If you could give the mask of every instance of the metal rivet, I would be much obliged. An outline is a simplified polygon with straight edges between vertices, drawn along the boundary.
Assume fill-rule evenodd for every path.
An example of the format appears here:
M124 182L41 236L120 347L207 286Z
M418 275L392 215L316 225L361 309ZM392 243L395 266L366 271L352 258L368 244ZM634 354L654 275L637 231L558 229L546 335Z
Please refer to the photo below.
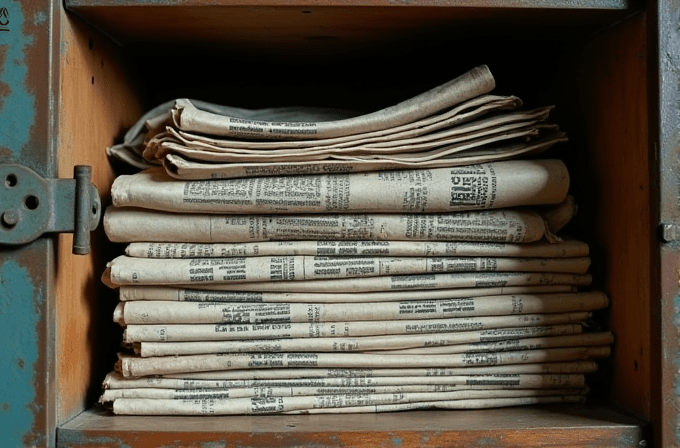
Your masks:
M639 445L641 448L645 448L647 445L647 441L645 440L640 440Z
M4 224L10 227L12 227L18 223L19 219L19 215L14 211L5 211L2 216L2 220Z

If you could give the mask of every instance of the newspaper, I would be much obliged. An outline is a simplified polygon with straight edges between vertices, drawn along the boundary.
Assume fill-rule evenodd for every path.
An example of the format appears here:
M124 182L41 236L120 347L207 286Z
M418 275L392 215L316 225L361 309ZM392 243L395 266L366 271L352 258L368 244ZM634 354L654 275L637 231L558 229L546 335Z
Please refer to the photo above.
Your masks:
M548 347L552 344L592 345L606 345L605 338L596 338L590 333L579 339L572 338L555 342L540 340L532 340L537 337L559 335L569 335L582 332L579 324L566 324L553 326L506 328L489 330L409 335L386 335L351 338L344 337L328 338L310 338L222 341L170 342L143 342L134 344L135 353L143 357L188 355L218 353L269 353L292 352L357 352L433 346L464 345L455 353L490 351L503 351L507 349L527 349ZM492 342L505 341L511 339L522 339L520 343L483 345L478 348L469 344L480 342ZM523 339L532 339L526 343Z
M288 140L303 139L321 139L358 134L393 128L425 118L468 100L490 92L495 86L495 82L487 66L480 66L438 87L398 104L379 111L353 118L338 121L312 122L273 122L238 119L199 110L187 100L177 100L171 112L173 123L177 129L202 134L232 137L240 139Z
M350 174L324 174L301 176L256 177L237 179L191 181L174 180L160 168L117 177L111 188L113 205L117 207L139 207L181 213L208 213L212 214L285 213L443 213L559 203L565 199L569 185L569 176L566 166L560 160L548 159L544 160L515 160L460 167L397 171L386 171Z
M113 242L158 242L237 243L271 241L282 242L315 239L321 240L360 241L441 241L445 242L462 241L508 243L529 243L538 241L547 235L543 218L536 212L526 209L501 210L439 214L351 214L329 215L228 215L184 214L154 211L141 209L108 207L104 216L104 228L109 239Z
M221 154L187 148L169 143L161 146L162 151L156 152L154 156L166 155L162 160L166 172L173 178L184 180L217 179L288 175L303 175L323 173L353 173L390 170L427 169L463 166L506 160L540 154L556 143L568 141L565 134L552 129L540 129L536 127L528 130L516 131L508 134L496 135L436 150L418 153L419 157L385 158L360 158L353 156L329 159L279 163L275 162L221 162ZM506 139L519 139L520 143L505 143Z
M611 332L599 332L564 336L538 337L531 337L493 341L486 341L477 343L453 345L433 345L414 348L379 350L372 350L360 351L367 354L402 355L428 355L462 353L471 353L494 352L517 350L542 349L556 347L568 347L611 344L615 341Z
M507 272L488 272L478 273L465 273L429 274L397 276L384 276L364 278L321 280L286 282L263 282L220 284L201 284L203 290L244 291L266 292L309 293L316 292L323 293L358 293L388 291L421 290L486 287L540 285L554 285L587 286L593 281L589 274L541 273ZM110 282L110 270L106 269L101 279L113 289L119 286ZM176 285L181 288L194 288L196 285Z
M181 259L148 259L119 256L108 264L111 282L117 285L185 285L222 284L260 282L297 281L344 278L350 278L454 272L555 272L585 274L590 266L590 259L586 257L572 258L451 257L376 257L354 256L301 256L244 257Z
M386 394L359 394L277 397L236 398L230 399L191 399L187 400L120 398L113 401L113 413L120 415L233 415L268 414L289 411L323 408L335 408L434 401L444 401L462 399L513 398L522 397L578 395L583 390L559 389L539 389L507 390L499 389L497 390L464 390L453 392L421 392Z
M300 293L217 291L160 286L124 286L119 288L119 297L121 301L151 300L156 301L218 302L254 302L276 303L280 302L291 303L344 303L442 299L513 294L532 294L547 293L576 292L576 288L571 286L525 286L464 288L454 289L406 291L391 291L353 294L339 293Z
M551 107L532 110L498 115L440 131L405 139L384 137L380 143L358 143L350 145L326 145L297 149L286 148L261 150L253 149L237 149L186 138L168 127L168 132L149 142L143 154L147 159L160 158L172 153L205 162L232 163L277 163L282 164L315 161L341 160L346 161L398 161L416 163L437 161L447 158L454 160L459 157L469 157L473 153L479 156L501 152L511 151L516 148L506 146L513 141L524 140L526 148L527 141L545 140L548 135L559 135L557 126L543 124L549 114Z
M119 372L110 372L106 377L103 383L103 390L138 389L205 390L239 388L271 388L304 387L326 388L333 387L354 387L424 385L459 387L534 388L585 387L585 376L581 374L505 374L442 376L398 376L390 377L310 378L261 380L257 379L225 380L203 380L164 378L136 378L130 379L123 377Z
M599 292L533 295L513 295L399 302L378 302L360 306L356 304L251 303L171 302L136 301L119 303L114 311L114 321L122 325L141 324L235 323L246 324L305 322L315 323L324 322L439 319L444 318L520 314L552 313L578 311L588 311L604 308L608 305L608 296Z
M201 372L186 372L175 374L166 374L161 377L144 378L139 380L148 381L155 381L163 378L178 379L189 381L202 380L222 381L241 380L275 380L288 379L339 378L349 381L366 381L375 377L382 377L449 378L453 376L476 376L530 374L542 375L549 374L560 374L589 373L596 372L598 368L597 362L590 360L571 362L528 363L524 364L487 366L468 366L457 368L398 368L394 369L378 368L344 368L340 369L310 368L283 368L261 369L231 370L220 370Z
M538 207L537 210L544 219L547 227L552 234L556 234L567 224L571 221L576 214L578 209L574 197L568 194L564 201L557 205Z
M178 356L220 353L234 353L329 352L359 352L369 354L391 355L412 354L424 355L437 354L480 353L539 349L561 347L594 346L610 344L614 341L611 334L601 333L576 334L581 332L581 327L576 325L558 325L549 327L529 327L452 333L400 336L380 336L353 338L316 338L312 340L302 339L188 342L143 342L134 344L135 354L145 357L162 356ZM416 354L406 350L422 351Z
M481 95L458 105L446 111L399 126L372 132L325 139L311 139L276 141L233 139L177 130L172 126L159 126L149 132L152 136L148 140L149 144L166 136L171 136L189 146L208 148L215 147L236 150L246 150L273 151L282 149L291 150L324 147L333 147L337 148L390 141L397 141L420 136L446 129L457 127L462 124L473 122L492 113L503 116L502 112L516 109L523 104L519 98L512 96Z
M475 242L415 241L321 241L276 241L266 242L213 244L157 242L133 242L126 247L125 254L130 257L171 259L176 258L211 258L302 255L309 256L343 256L354 257L358 256L403 257L444 257L448 256L471 257L518 257L561 258L582 257L589 256L588 244L574 240L569 240L553 243L544 241L526 244Z
M202 110L222 115L228 115L236 118L260 120L265 119L273 121L326 121L350 118L360 115L355 112L337 109L304 107L274 108L251 110L219 105L198 100L189 100L193 105ZM166 125L171 118L171 110L175 104L175 100L161 104L144 114L125 134L123 143L107 148L107 155L126 161L129 157L143 161L142 154L144 150L146 137L150 138L165 130ZM512 109L522 104L516 97L500 97L489 95L484 95L477 99L467 102L472 104L462 109L486 105L495 109L499 107L499 103L504 103L504 108ZM138 168L143 169L150 165L147 164ZM131 164L137 167L137 162Z
M378 405L349 407L343 408L319 408L296 411L282 412L282 414L292 415L293 414L301 414L358 413L377 413L422 410L434 409L463 410L496 408L522 406L528 405L558 403L581 403L585 402L585 397L581 395L575 395L571 396L531 397L509 398L496 398L425 402L420 402L401 404Z
M314 145L309 141L301 141L306 147L302 148L291 147L289 142L266 142L236 141L232 139L219 139L186 132L179 132L170 127L150 140L143 154L148 159L165 155L164 148L166 144L179 145L196 150L219 154L225 156L224 161L252 161L265 160L283 162L290 160L311 160L318 156L327 157L350 154L358 157L365 156L397 155L407 152L418 152L444 146L449 147L494 136L510 134L545 125L541 123L547 119L552 107L545 107L532 110L501 113L479 118L490 108L482 107L477 120L475 111L440 121L432 125L377 137L361 138L348 142L329 143L329 139ZM459 122L467 119L466 123Z
M192 400L248 398L335 395L366 395L385 394L453 392L471 390L497 390L505 388L494 386L469 386L447 385L407 385L383 386L352 386L330 387L306 387L302 386L276 387L235 388L223 389L173 389L151 388L127 389L113 389L105 390L98 400L101 404L124 398L139 398L169 400ZM574 394L580 392L584 389L569 388L563 391L564 394ZM511 390L522 390L517 387Z
M474 366L490 366L510 364L528 364L584 360L591 358L607 357L610 353L609 345L600 347L579 347L530 350L509 352L410 356L412 355L382 355L347 353L297 353L215 354L169 357L156 357L146 358L130 356L121 356L116 368L126 377L135 377L218 370L265 369L272 368L311 368L315 367L330 368L418 368L435 367L440 368Z
M123 342L130 344L137 342L166 342L211 341L260 339L327 338L449 332L533 326L544 326L583 322L591 317L591 312L576 312L572 313L532 314L509 316L493 316L440 319L386 321L333 322L272 324L246 324L242 323L231 325L214 324L164 325L128 325L123 332Z

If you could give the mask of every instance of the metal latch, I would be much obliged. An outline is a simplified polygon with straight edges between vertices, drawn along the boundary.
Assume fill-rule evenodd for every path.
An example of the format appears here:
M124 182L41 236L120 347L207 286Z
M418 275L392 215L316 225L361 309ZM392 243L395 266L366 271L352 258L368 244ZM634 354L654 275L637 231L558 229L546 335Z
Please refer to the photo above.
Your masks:
M45 179L29 168L18 164L0 164L0 244L16 245L28 243L38 238L45 233L55 232L62 233L74 233L73 242L73 254L88 254L90 250L90 232L98 226L101 213L101 203L98 191L91 181L91 167L84 165L74 166L74 179Z

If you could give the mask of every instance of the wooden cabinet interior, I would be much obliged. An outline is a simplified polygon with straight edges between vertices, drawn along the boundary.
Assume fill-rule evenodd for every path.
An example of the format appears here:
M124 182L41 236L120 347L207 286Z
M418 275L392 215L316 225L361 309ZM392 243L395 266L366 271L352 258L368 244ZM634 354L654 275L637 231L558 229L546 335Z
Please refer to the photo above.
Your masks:
M112 367L121 332L110 320L117 296L98 281L105 263L123 248L106 242L101 228L94 239L92 256L75 259L70 254L70 236L59 236L57 281L58 439L60 446L81 446L95 437L114 436L128 441L144 439L147 429L163 440L191 443L228 437L246 440L250 431L301 443L341 444L327 437L334 431L355 447L362 431L373 434L368 440L396 444L386 435L395 432L427 444L423 434L439 434L441 443L470 442L488 436L498 445L513 445L511 434L537 434L529 443L539 446L557 442L572 446L588 440L638 442L658 403L653 347L661 332L652 317L653 300L658 296L658 270L653 235L655 194L654 155L649 146L647 18L645 11L632 11L613 1L591 2L596 8L562 7L493 8L471 0L472 7L442 6L394 6L382 1L352 2L327 1L320 5L238 1L136 2L128 5L114 0L67 0L61 19L59 146L60 175L68 176L74 164L93 164L93 179L106 203L114 173L103 150L120 138L143 111L167 99L186 97L251 108L297 104L371 110L400 101L454 77L475 65L488 64L497 79L497 93L519 95L528 107L555 104L553 119L569 134L570 142L553 149L551 154L566 160L572 173L572 189L581 207L570 231L590 244L595 286L611 295L612 307L597 317L617 336L613 355L590 380L594 405L463 412L404 413L392 415L301 418L276 417L199 419L124 419L105 416L98 410L82 413L95 402L103 375ZM619 409L642 419L630 420L614 410Z

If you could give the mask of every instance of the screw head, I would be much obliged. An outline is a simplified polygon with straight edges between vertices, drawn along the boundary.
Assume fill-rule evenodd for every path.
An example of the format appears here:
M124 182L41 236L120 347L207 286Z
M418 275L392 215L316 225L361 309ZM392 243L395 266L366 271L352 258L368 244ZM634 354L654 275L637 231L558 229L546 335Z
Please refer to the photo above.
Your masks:
M19 220L19 216L17 212L15 211L10 210L3 213L2 218L3 223L8 226L12 227L17 224Z

